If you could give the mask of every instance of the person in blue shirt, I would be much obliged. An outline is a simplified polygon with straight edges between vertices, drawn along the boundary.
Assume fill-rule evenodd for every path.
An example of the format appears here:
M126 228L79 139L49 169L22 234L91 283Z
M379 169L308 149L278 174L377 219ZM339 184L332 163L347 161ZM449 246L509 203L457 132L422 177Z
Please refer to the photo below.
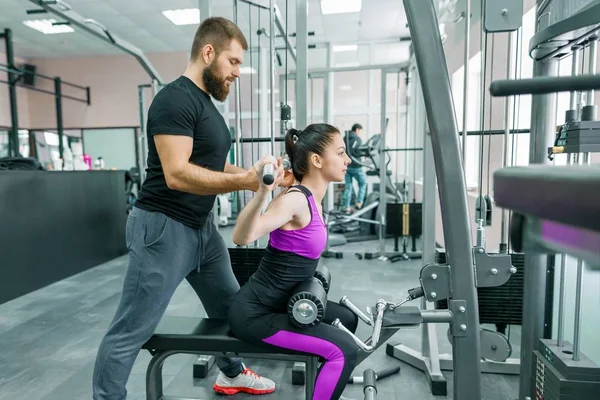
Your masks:
M356 148L363 144L360 136L362 132L363 128L360 124L356 123L353 126L351 131L347 133L346 140L347 152L353 159L349 166L345 176L344 209L347 213L352 213L351 200L353 188L353 179L355 179L358 183L359 188L355 203L356 208L361 209L365 199L367 185L366 176L361 165L354 160L359 158L355 152Z

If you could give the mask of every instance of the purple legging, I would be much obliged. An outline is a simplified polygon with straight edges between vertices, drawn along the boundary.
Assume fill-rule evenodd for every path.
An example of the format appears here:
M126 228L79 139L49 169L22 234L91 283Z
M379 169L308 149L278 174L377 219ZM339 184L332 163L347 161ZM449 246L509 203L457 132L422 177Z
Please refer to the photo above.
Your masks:
M260 341L274 346L319 356L323 361L318 371L314 391L313 400L335 400L339 399L356 365L358 349L357 345L348 334L330 324L337 318L352 332L356 331L358 322L357 318L352 312L336 303L328 301L324 320L317 326L301 329L292 324L287 314L270 313L259 316L252 317L253 312L245 313L243 309L250 305L234 304L230 309L229 318L233 332L239 339L253 343Z

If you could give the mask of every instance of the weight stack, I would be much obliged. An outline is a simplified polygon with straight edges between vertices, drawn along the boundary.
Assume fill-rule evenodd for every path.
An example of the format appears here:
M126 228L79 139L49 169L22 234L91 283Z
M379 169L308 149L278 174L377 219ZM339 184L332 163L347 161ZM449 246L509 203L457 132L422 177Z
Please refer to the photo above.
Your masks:
M572 360L573 349L571 344L565 341L563 347L558 348L553 340L541 339L539 343L539 351L533 352L536 369L536 387L534 400L597 400L600 396L600 367L582 354L579 361Z
M497 324L518 325L522 324L523 291L524 281L524 253L511 253L511 263L517 270L504 285L493 287L489 287L477 288L478 296L480 324ZM435 262L439 264L446 264L446 253L444 248L437 248L436 253ZM447 300L442 300L434 303L436 309L448 309Z
M228 248L229 251L231 262L233 272L240 286L243 286L256 271L266 251L264 248Z

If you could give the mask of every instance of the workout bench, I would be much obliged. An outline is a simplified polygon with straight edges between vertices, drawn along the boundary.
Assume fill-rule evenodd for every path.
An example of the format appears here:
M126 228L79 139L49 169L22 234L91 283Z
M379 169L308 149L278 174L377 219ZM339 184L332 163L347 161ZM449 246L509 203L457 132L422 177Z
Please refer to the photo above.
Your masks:
M192 317L164 316L152 337L145 344L142 348L148 350L152 356L146 371L146 400L164 400L162 374L162 368L165 360L169 357L176 354L192 354L282 360L306 363L306 400L312 399L318 366L318 357L279 348L276 354L271 347L259 347L248 344L234 337L226 320ZM174 400L179 398L170 396L169 400Z

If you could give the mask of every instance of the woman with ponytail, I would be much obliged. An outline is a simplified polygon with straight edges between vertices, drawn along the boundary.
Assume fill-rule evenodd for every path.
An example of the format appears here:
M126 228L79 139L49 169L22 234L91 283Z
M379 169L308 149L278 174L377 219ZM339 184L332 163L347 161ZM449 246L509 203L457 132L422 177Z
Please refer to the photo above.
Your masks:
M291 128L285 136L285 149L292 166L292 172L298 184L287 188L269 204L265 212L260 214L266 205L269 194L275 187L262 183L254 197L240 213L233 235L233 241L238 245L245 245L269 234L269 243L258 269L236 295L230 307L229 320L233 334L242 340L255 344L264 344L316 355L323 360L317 375L313 400L341 400L341 395L356 364L358 348L350 335L331 324L337 317L350 332L356 332L358 320L352 312L336 303L328 301L326 307L326 315L321 323L300 329L292 323L287 313L287 303L297 285L313 278L320 256L326 245L327 229L322 213L321 205L329 183L343 181L350 159L346 154L345 143L338 129L328 124L313 124L301 131ZM261 177L263 167L267 162L277 163L273 157L268 157L256 164L257 172Z

